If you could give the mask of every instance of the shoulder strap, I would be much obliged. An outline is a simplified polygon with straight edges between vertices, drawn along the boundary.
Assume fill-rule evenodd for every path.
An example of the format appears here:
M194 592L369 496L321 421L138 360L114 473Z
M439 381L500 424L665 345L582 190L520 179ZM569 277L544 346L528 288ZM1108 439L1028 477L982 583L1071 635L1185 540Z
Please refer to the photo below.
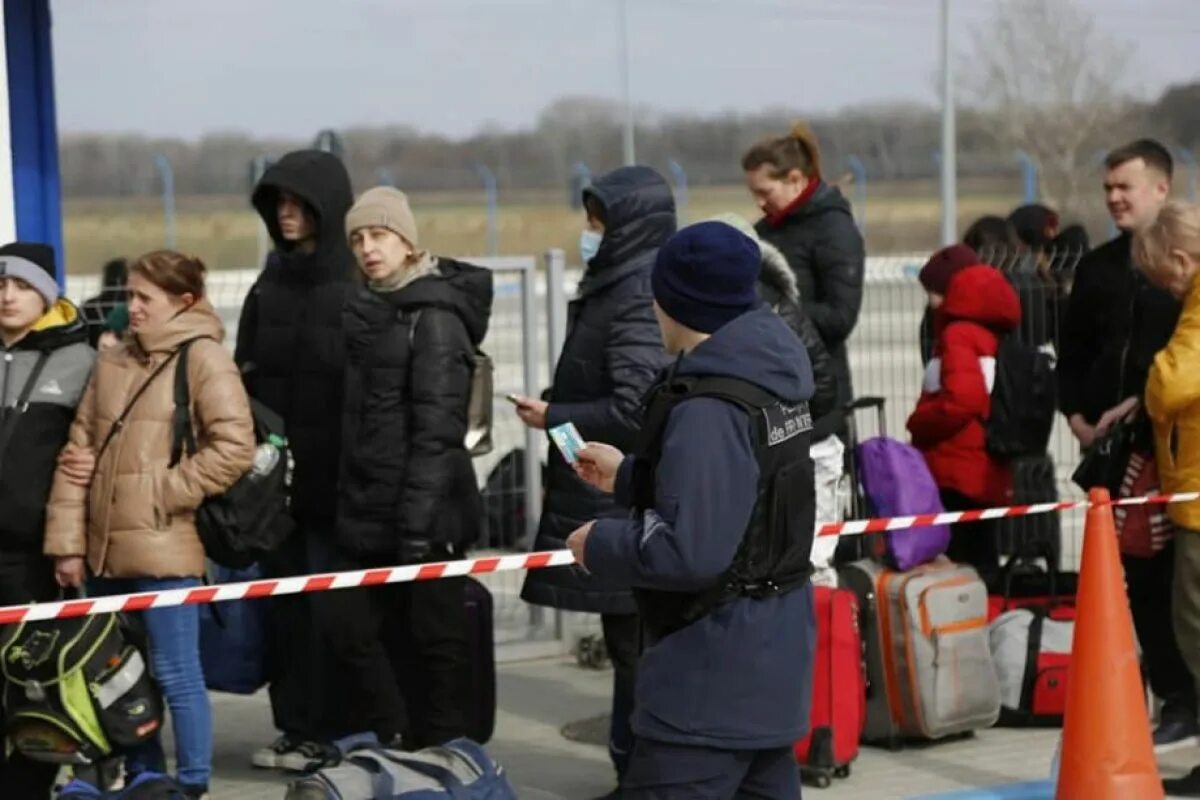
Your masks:
M125 421L138 401L153 382L179 354L179 349L173 352L159 365L153 371L135 392L121 412L110 427L102 444L96 454L96 461L99 462L100 458L122 427Z
M760 410L781 403L780 399L755 384L745 380L726 376L707 376L696 379L685 396L679 399L690 399L696 397L712 397L736 404L749 412Z
M23 414L28 406L28 401L39 377L50 355L50 351L44 350L39 352L38 357L20 393L15 406L11 410L7 410L0 425L0 460L15 429L19 416Z
M172 443L169 467L176 467L184 455L193 456L199 449L191 423L191 404L188 365L190 346L199 339L211 339L211 337L201 336L184 341L177 350L178 356L174 378L174 406L172 420Z
M410 313L400 312L400 317L408 322L408 338L410 347L414 346L415 341L415 331L423 309L419 308Z

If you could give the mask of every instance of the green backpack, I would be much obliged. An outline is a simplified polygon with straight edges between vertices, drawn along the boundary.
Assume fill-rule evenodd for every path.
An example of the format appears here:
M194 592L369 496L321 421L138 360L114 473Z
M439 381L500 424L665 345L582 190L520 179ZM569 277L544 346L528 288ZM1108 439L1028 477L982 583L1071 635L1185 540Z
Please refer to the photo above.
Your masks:
M5 733L14 746L30 759L52 763L91 764L154 737L163 722L163 703L144 656L144 637L130 618L117 614L100 615L15 624L0 630L0 667L4 680Z

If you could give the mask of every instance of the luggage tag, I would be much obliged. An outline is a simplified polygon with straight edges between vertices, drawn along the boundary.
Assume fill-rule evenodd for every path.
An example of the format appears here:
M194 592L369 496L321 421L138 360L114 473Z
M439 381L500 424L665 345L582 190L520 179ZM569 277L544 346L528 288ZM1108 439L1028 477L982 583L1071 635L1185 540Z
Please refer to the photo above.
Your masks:
M584 447L584 441L573 424L569 422L548 430L549 435L567 463L574 465L578 460L578 454Z

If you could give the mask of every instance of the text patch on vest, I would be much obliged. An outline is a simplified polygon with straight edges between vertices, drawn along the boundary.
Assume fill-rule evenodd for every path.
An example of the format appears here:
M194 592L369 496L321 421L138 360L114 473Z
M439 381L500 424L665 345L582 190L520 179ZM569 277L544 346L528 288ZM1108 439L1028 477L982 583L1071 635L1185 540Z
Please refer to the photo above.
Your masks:
M795 406L789 405L777 404L765 407L761 411L766 422L768 447L775 447L797 436L812 430L813 425L811 415L806 402Z

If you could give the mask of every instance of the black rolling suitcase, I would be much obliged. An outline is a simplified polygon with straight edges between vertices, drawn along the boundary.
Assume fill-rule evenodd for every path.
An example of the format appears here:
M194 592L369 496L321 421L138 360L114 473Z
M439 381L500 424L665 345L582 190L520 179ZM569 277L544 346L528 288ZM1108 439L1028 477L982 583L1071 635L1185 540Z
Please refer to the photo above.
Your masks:
M1051 570L1060 569L1061 541L1060 515L1052 513L998 519L994 522L998 555L1014 559L1046 559ZM1055 502L1059 499L1054 462L1048 454L1016 457L1011 462L1013 477L1013 505L1019 505Z
M493 623L493 599L489 590L476 579L468 577L466 581L465 593L469 642L466 710L467 718L467 735L481 745L488 742L494 733L497 703L494 632Z

